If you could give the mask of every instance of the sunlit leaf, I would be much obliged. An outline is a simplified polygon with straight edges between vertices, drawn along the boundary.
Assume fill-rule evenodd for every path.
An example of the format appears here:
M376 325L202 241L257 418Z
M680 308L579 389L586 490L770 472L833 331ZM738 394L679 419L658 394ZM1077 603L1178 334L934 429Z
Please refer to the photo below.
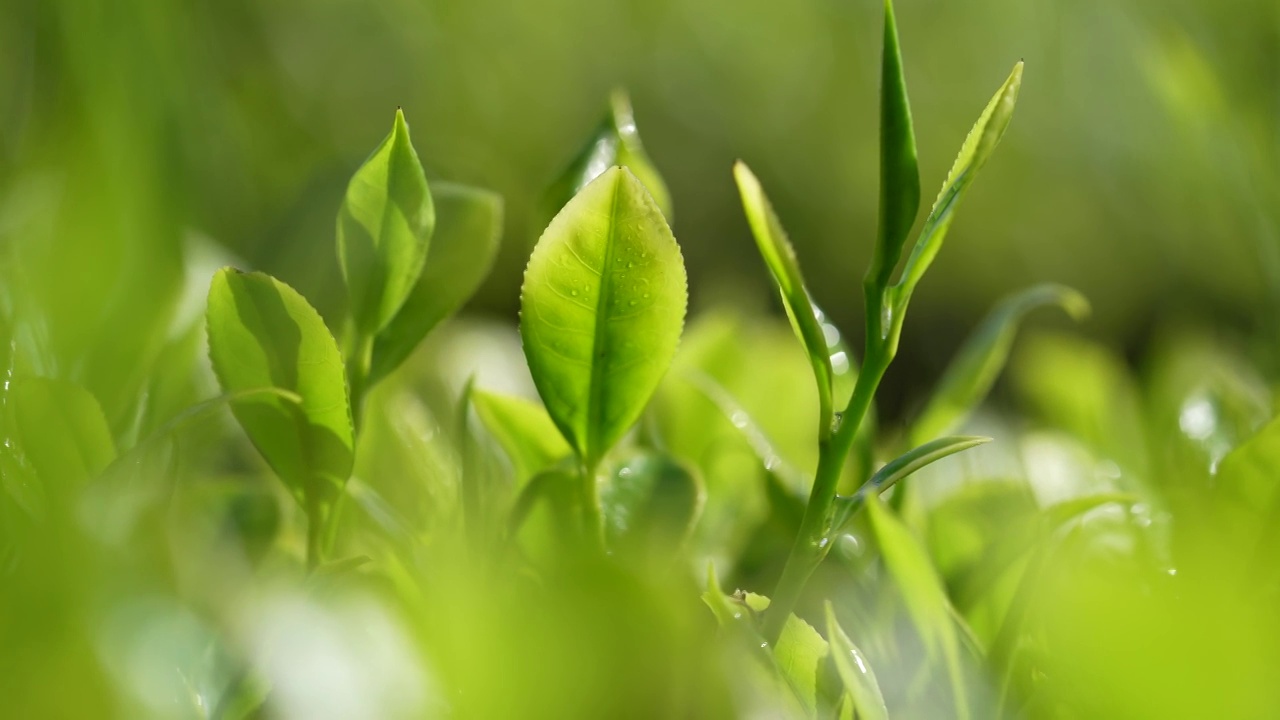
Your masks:
M588 467L592 468L637 419L672 361L681 332L687 300L685 271L680 251L657 205L635 176L623 168L612 168L591 183L560 212L541 237L530 258L521 294L521 331L525 353L535 384L551 417Z
M478 416L510 459L516 472L518 482L522 482L537 473L549 468L572 454L572 449L565 441L544 408L539 404L522 398L476 390L471 393L471 400Z
M1026 314L1037 308L1048 305L1060 305L1073 319L1080 320L1089 313L1089 302L1078 292L1060 285L1045 284L1028 289L1004 299L993 309L969 338L954 358L931 395L928 403L911 430L912 441L918 443L956 429L984 399L1007 362L1020 323Z
M348 287L349 309L357 331L364 337L371 338L391 321L414 288L428 254L428 247L435 221L435 212L423 168L413 147L402 111L397 110L392 131L356 172L349 183L337 220L337 243L340 265Z
M666 184L643 148L629 97L625 91L618 89L611 94L607 111L588 142L547 192L545 217L550 218L561 210L569 201L592 181L611 167L622 166L630 170L649 192L668 222L672 222L672 203Z
M760 251L779 291L785 309L795 331L805 348L816 379L820 404L819 421L820 437L826 437L830 432L832 416L832 372L831 353L802 277L795 253L758 180L744 163L738 162L733 169L748 221Z
M632 552L648 550L669 554L683 543L697 518L703 499L701 484L691 471L671 457L653 453L643 453L630 458L619 466L600 488L600 501L605 527L606 546L611 549Z
M1005 82L986 107L968 135L907 261L900 280L894 287L893 304L899 318L916 286L939 251L961 199L994 151L1010 122L1022 80L1023 64L1019 62Z
M436 222L427 257L421 273L398 312L378 334L374 343L369 383L375 382L399 366L426 335L442 321L457 311L476 290L490 270L499 245L503 223L503 205L501 197L488 191L450 183L433 183L431 190L436 216Z
M297 396L301 403L276 395L239 396L231 403L232 411L251 441L309 514L324 513L349 476L353 462L353 432L342 359L336 344L318 313L293 289L268 275L225 268L215 275L210 288L207 314L210 360L224 392L231 394L272 386Z
M865 656L849 638L837 621L832 605L829 600L825 607L827 638L837 670L859 720L888 720L888 712L885 701L874 672Z

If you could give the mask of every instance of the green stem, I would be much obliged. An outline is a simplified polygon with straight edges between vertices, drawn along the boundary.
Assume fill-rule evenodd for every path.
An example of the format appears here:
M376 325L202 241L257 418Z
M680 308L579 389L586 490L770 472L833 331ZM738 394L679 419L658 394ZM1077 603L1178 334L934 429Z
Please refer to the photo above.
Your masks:
M589 542L594 549L603 553L605 548L603 515L601 510L595 466L588 467L584 462L580 467L582 494L584 528L589 538Z
M360 427L364 399L366 394L373 347L373 337L358 335L350 347L346 364L346 369L353 426L354 431L358 432Z

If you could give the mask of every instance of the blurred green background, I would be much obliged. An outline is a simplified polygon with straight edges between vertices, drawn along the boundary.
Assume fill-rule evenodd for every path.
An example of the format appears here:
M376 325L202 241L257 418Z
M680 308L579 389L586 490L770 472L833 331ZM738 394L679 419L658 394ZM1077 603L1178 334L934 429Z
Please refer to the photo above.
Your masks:
M184 236L212 237L252 266L281 276L332 316L340 286L332 248L333 218L346 179L383 133L396 106L404 106L429 175L493 188L508 201L503 254L473 308L513 319L522 264L537 233L536 201L597 121L612 86L630 88L646 144L674 192L676 233L686 253L695 308L727 296L768 307L773 300L730 181L730 162L743 157L759 173L790 231L817 299L850 333L860 325L860 276L869 256L877 197L876 101L880 3L869 0L699 0L385 1L7 0L0 10L0 233L34 283L44 282L69 317L92 318L72 342L117 344L112 313L143 317L163 306L154 298L176 292ZM936 371L977 318L1004 293L1042 279L1074 285L1093 300L1097 316L1085 331L1130 349L1141 348L1158 317L1190 314L1224 328L1251 331L1277 311L1263 300L1276 283L1280 173L1280 7L1274 0L904 0L898 10L921 155L925 198L931 200L971 122L1017 58L1027 62L1025 91L1008 139L967 204L938 268L917 296L897 378Z

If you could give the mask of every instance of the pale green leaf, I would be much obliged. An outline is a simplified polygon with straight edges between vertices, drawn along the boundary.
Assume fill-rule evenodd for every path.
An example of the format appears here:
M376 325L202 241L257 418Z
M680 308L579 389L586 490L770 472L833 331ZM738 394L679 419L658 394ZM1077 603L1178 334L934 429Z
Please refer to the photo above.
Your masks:
M528 264L521 295L521 328L524 350L535 384L552 419L590 469L638 418L672 361L681 332L687 303L686 276L680 251L659 209L641 182L628 170L616 167L605 172L568 203L539 239Z
M342 358L335 342L318 313L295 290L268 275L225 268L215 275L210 288L207 314L210 360L224 392L237 395L231 410L259 452L309 513L321 512L337 496L351 472L353 460L353 432ZM247 398L239 393L271 386L298 396L300 403L279 395L258 394Z
M1089 313L1089 302L1080 293L1061 285L1046 284L1033 287L1004 299L991 312L969 338L948 367L921 415L912 428L911 437L913 444L955 430L984 399L1007 362L1021 320L1034 309L1048 305L1059 305L1073 318L1079 320Z
M19 448L26 462L44 484L46 493L55 494L80 485L99 475L116 458L116 450L108 425L98 401L88 390L70 382L48 378L24 377L9 381L6 406L17 437ZM17 469L15 465L5 470Z
M838 623L832 606L829 600L825 607L827 638L837 671L852 702L852 706L859 720L889 720L886 703L871 665L862 652L850 639Z
M436 222L425 264L415 284L394 318L378 334L374 343L369 383L375 382L399 366L426 335L442 321L456 312L477 289L491 268L500 242L503 224L503 204L500 196L488 191L450 183L433 183L431 193L435 205Z
M428 247L435 221L435 212L423 168L413 147L402 111L397 110L392 131L352 177L338 215L337 226L337 246L341 269L348 287L349 309L356 330L362 337L371 338L394 317L416 284L428 254Z
M553 466L572 454L573 450L564 440L553 421L541 405L523 398L473 390L471 394L471 401L479 418L512 462L518 482L522 483L535 474Z

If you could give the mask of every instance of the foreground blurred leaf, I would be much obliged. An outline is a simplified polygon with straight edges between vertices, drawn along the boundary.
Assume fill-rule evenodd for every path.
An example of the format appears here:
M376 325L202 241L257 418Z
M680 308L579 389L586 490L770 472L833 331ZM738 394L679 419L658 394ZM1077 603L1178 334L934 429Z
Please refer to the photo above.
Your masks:
M1022 80L1023 64L1019 62L1003 85L986 107L966 138L903 270L900 281L894 286L893 304L899 318L918 283L939 251L961 199L994 151L1010 122Z
M817 383L820 404L819 417L819 434L823 439L829 435L833 418L832 397L833 387L831 353L802 277L794 250L768 200L758 180L744 163L738 162L733 169L746 215L761 254L773 278L793 327L808 355Z
M423 169L411 141L402 110L397 110L392 131L352 177L338 215L337 244L340 264L349 292L350 312L358 333L370 339L393 318L413 289L422 271L435 222L435 212Z
M1218 467L1214 500L1220 527L1239 543L1249 543L1233 549L1249 554L1257 552L1267 553L1271 549L1257 544L1269 538L1273 541L1280 538L1280 531L1275 526L1275 519L1280 509L1280 418L1275 418L1248 440L1225 456Z
M517 483L522 483L535 474L549 468L572 454L573 450L565 441L544 408L537 403L518 397L473 390L471 400L481 421L498 442L514 466Z
M955 717L968 718L970 713L960 660L960 644L946 592L930 561L927 553L910 531L876 496L868 497L866 504L872 527L886 567L900 589L907 611L923 640L932 659L940 651L948 674L955 704Z
M325 511L349 477L353 462L353 433L342 360L336 344L319 315L298 292L268 275L225 268L216 274L210 288L207 314L210 358L224 392L231 394L272 386L298 395L300 404L277 396L240 397L231 403L233 413L257 449L310 515Z
M116 457L116 449L104 415L96 399L88 390L69 382L46 378L20 378L9 382L7 405L22 453L44 485L46 492L60 494L84 483L100 474Z
M615 90L611 95L607 112L587 144L547 192L545 218L553 217L578 193L600 175L613 166L622 166L630 170L649 192L668 222L672 221L672 203L666 184L643 148L629 97L625 91Z
M839 625L830 601L827 601L825 611L828 643L839 675L859 720L888 720L888 710L876 676L865 656L854 644Z
M397 313L375 338L369 381L370 385L388 374L402 363L426 335L443 320L457 311L476 290L490 270L499 245L503 222L503 205L501 197L488 191L450 183L434 183L431 193L436 213L436 223L422 272Z
M600 500L605 526L606 544L610 549L633 553L647 550L669 558L684 542L697 518L703 499L702 485L689 470L672 458L660 454L646 453L631 458L621 465L601 487Z
M914 444L956 429L984 399L1007 362L1020 323L1025 315L1036 308L1048 305L1060 305L1073 319L1080 320L1090 311L1088 301L1078 292L1060 285L1045 284L1028 289L1002 300L991 312L969 338L948 367L932 394L926 407L912 427L911 438Z
M525 353L535 384L552 418L588 468L592 468L637 419L671 363L681 333L687 300L685 271L679 248L654 200L631 172L613 167L587 186L557 215L538 242L529 261L521 294L521 331Z

